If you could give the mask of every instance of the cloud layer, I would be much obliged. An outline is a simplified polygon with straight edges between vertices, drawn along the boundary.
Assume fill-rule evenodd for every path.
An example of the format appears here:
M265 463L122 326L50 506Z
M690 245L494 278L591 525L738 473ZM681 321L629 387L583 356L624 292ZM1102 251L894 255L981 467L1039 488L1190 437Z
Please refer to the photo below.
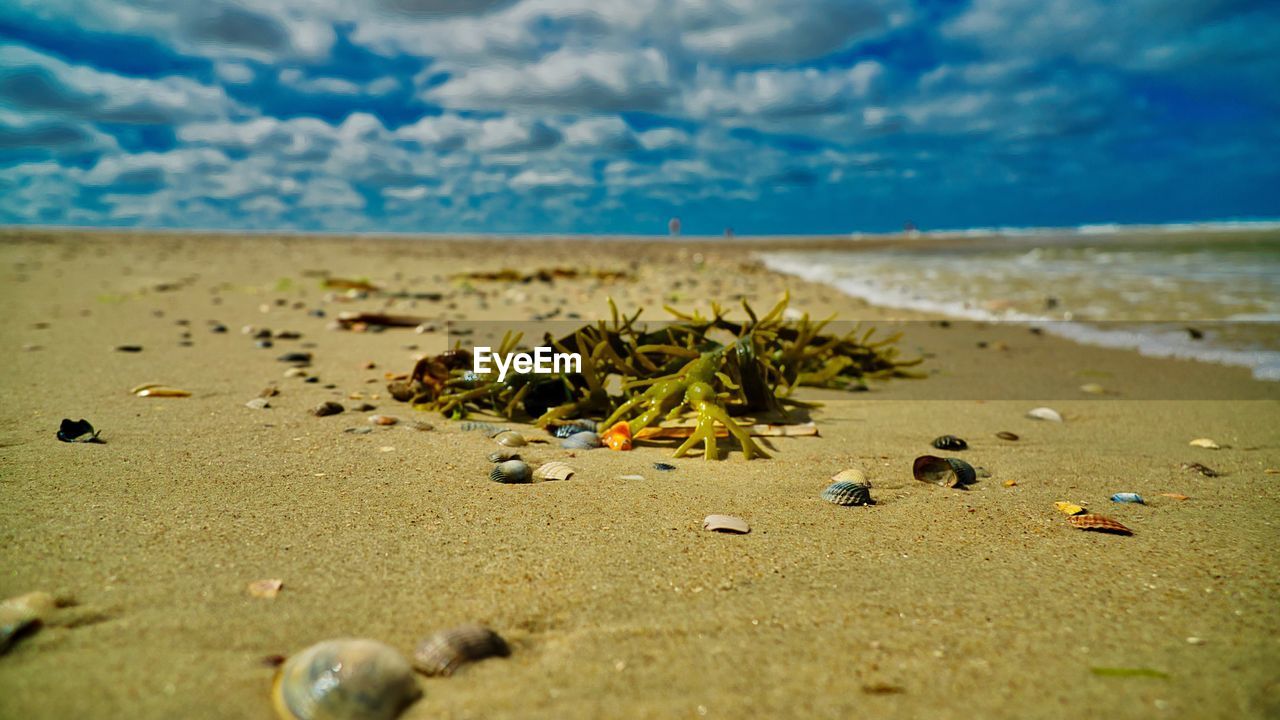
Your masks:
M897 0L378 0L369 3L311 0L139 4L122 0L15 0L0 9L0 223L384 231L662 232L670 215L681 215L687 233L888 230L909 219L922 226L1033 225L1280 216L1278 155L1280 10L1270 3L1213 1L1112 3L1101 0L974 0L960 4Z

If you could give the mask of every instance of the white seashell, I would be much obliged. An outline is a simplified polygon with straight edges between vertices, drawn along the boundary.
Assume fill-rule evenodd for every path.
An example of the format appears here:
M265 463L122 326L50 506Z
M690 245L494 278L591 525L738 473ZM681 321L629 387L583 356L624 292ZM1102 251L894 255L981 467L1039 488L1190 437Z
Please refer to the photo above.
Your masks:
M842 471L832 476L831 480L835 482L849 482L864 485L869 485L865 471L860 468L851 468Z
M1198 438L1193 440L1188 444L1191 446L1215 450L1222 448L1221 446L1211 439L1207 438Z
M533 474L533 480L540 481L569 480L574 476L575 472L573 468L562 462L555 461L544 464L535 470Z
M717 532L739 534L745 534L750 532L750 527L745 521L740 518L732 516L718 514L714 514L706 517L703 524L705 530Z
M1028 411L1026 415L1028 418L1056 422L1063 422L1062 416L1056 411L1047 407L1039 407Z

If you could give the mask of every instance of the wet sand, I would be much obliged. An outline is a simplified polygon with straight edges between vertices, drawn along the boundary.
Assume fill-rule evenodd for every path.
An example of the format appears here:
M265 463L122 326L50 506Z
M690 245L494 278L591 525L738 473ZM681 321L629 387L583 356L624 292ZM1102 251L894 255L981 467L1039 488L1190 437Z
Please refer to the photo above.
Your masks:
M420 679L424 695L402 718L789 717L991 717L1242 718L1280 715L1280 488L1280 384L1255 382L1245 370L1080 346L1021 327L908 323L900 345L906 355L924 354L926 379L873 383L870 393L806 392L822 437L774 439L772 460L670 458L671 447L578 452L571 481L507 487L486 480L491 440L387 398L384 372L406 373L419 353L443 350L442 334L333 332L325 326L341 310L387 310L447 319L523 320L556 304L590 319L604 316L607 296L658 319L663 301L686 309L744 296L762 310L789 289L796 309L853 320L915 319L762 270L749 259L757 244L600 243L42 233L10 230L0 237L4 409L0 427L0 598L43 588L77 601L0 658L0 717L269 718L270 655L291 653L322 639L352 635L380 639L407 653L427 633L465 621L485 622L510 640L514 654L466 668L450 679ZM913 481L910 462L944 432L966 438L971 448L957 455L992 472L967 492ZM466 270L565 266L627 269L635 259L636 282L471 283L479 292L463 292L447 275ZM443 300L327 302L313 270L402 290L446 293ZM876 507L843 509L817 498L833 473L857 464L872 476ZM377 405L375 412L431 422L431 432L392 426L352 435L372 411L316 418L307 411L324 400ZM1052 505L1060 499L1086 505L1133 528L1132 538L1078 531ZM53 435L62 417L90 419L106 444L60 444ZM738 514L754 528L744 537L704 532L700 520L709 513ZM318 383L285 377L278 355L305 348ZM137 398L128 389L151 380L191 390L189 398ZM302 333L262 350L240 328L247 325ZM247 582L280 577L285 587L274 601L248 596ZM1168 678L1099 676L1097 668L1153 668ZM1047 403L1065 415L1062 425L1026 419L1026 410ZM272 383L281 390L265 411L243 406ZM569 451L535 444L525 457L564 460ZM1109 503L1120 490L1141 493L1148 506ZM1180 468L1193 461L1223 473L1212 479ZM1096 381L1113 394L1098 398L1078 391ZM1188 446L1198 436L1214 438L1220 451Z

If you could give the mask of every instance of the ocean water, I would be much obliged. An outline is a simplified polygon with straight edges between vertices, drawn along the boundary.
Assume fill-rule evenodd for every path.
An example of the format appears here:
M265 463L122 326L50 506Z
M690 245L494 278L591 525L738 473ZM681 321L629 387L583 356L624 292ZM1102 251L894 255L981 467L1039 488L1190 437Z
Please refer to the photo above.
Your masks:
M1152 356L1190 358L1248 367L1258 379L1280 380L1280 227L1176 227L1162 228L1087 227L1073 230L999 231L923 234L888 243L882 238L852 239L843 250L765 252L759 255L768 268L826 284L880 306L925 311L962 319L1035 323L1050 332L1095 345L1130 348Z

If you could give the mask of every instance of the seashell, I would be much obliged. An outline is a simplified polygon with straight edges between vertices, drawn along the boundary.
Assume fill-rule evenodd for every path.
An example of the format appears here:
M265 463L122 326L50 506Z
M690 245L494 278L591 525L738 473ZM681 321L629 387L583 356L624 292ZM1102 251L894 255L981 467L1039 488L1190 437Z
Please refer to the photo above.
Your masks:
M618 476L618 480L631 481L640 481L644 480L644 476L635 474L629 474L627 475L622 475Z
M99 431L95 431L92 425L86 420L82 419L75 421L68 419L63 419L56 434L57 439L64 442L95 443L104 443L99 437Z
M1019 436L1014 433L1006 431L1002 431L995 434L997 438L1009 441L1015 441L1019 440Z
M1102 385L1095 383L1087 383L1079 387L1080 391L1088 394L1099 395L1106 394L1106 390Z
M745 534L750 532L749 525L743 520L737 517L719 514L708 515L704 520L703 527L706 530L716 532L736 534Z
M597 431L598 425L594 420L586 419L576 419L563 422L556 426L552 434L557 438L564 439L578 432L589 431L593 432Z
M487 457L491 463L500 463L512 460L521 460L519 453L512 450L499 450L489 454Z
M304 378L309 376L305 369L298 367L291 367L284 372L283 376L287 378L301 377Z
M0 606L0 654L4 653L25 633L37 628L57 607L58 603L50 593L37 591L6 599Z
M286 660L277 673L272 688L272 702L281 720L324 720L344 718L366 720L392 720L421 695L411 665L398 651L380 642L364 639L337 639L314 644Z
M476 431L486 433L489 437L493 437L507 430L507 428L485 422L465 421L460 426L463 431Z
M134 393L137 397L190 397L192 393L186 390L164 386L154 385L150 385Z
M1221 446L1211 439L1207 438L1199 438L1192 440L1188 445L1207 449L1217 450L1221 448Z
M405 428L425 432L434 430L434 425L428 422L422 421L411 421Z
M676 466L668 463L662 462L657 462L653 464L654 469L661 471L668 472L676 470L677 468Z
M602 446L600 438L594 431L582 431L574 434L561 441L561 447L568 449L594 449Z
M1132 531L1113 519L1098 514L1082 514L1069 517L1067 522L1080 529L1126 535L1132 535Z
M873 505L874 501L870 495L870 485L851 482L835 482L822 491L821 498L835 504L845 506Z
M527 483L531 481L531 470L529 465L519 460L509 460L498 464L489 474L490 481L509 484Z
M371 433L374 430L370 427L364 426L357 427L346 428L344 432L353 434L362 435Z
M938 449L950 451L957 451L964 450L968 448L967 442L960 438L953 435L944 435L936 438L931 442L932 446Z
M1126 492L1113 494L1110 499L1112 502L1123 503L1145 504L1145 502L1139 494Z
M1013 487L1018 484L1016 480L1011 479L1003 482L1003 487Z
M1219 472L1199 463L1182 463L1181 468L1185 470L1198 472L1207 477L1217 477L1221 476Z
M919 481L931 483L946 487L955 487L963 489L964 486L973 483L976 479L975 469L967 463L956 458L947 458L925 455L916 458L913 464L913 476Z
M271 408L271 406L267 399L262 397L258 397L250 400L245 403L245 407L258 410Z
M861 468L852 468L841 471L830 478L835 482L846 482L860 484L864 484L870 487L866 474Z
M522 447L528 444L526 439L518 432L508 430L497 434L492 438L499 444L508 447Z
M414 668L429 676L449 676L463 664L493 657L508 657L511 651L505 640L494 631L476 624L468 624L438 632L423 640L414 651L413 660Z
M563 462L553 461L540 466L533 474L533 480L541 481L569 480L574 476L575 472L573 468Z
M385 426L389 426L394 425L399 422L397 417L385 415L373 415L368 418L369 422L374 425Z
M628 422L624 421L620 421L608 429L605 433L600 436L602 442L611 449L619 451L627 451L632 449L632 436Z
M277 357L277 361L285 363L290 363L300 365L307 365L311 363L312 359L312 353L303 351L289 352Z
M1182 494L1174 493L1160 493L1160 495L1164 497L1168 497L1180 501L1184 501L1190 499L1188 496Z
M318 417L322 417L342 413L345 408L339 403L331 401L325 401L312 409L312 414Z
M1054 503L1055 507L1061 512L1069 516L1080 515L1086 512L1085 508L1078 505L1062 501Z
M1033 419L1043 420L1055 422L1063 422L1062 416L1056 411L1047 407L1038 407L1027 412L1026 417Z
M248 583L247 588L248 593L255 598L272 599L276 597L283 586L283 581L279 579L262 579Z

